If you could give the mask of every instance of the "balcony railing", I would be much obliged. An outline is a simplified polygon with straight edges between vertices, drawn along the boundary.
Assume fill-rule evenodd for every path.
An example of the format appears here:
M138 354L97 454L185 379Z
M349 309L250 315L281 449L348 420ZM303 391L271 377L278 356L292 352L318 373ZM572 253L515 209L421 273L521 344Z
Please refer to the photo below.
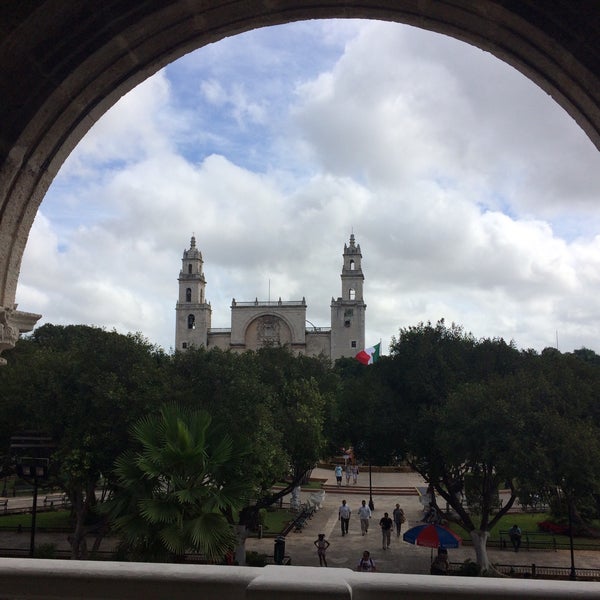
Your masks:
M234 299L232 302L232 307L279 307L283 306L290 307L288 306L305 307L307 302L303 299L298 301L261 301L257 300L248 302L239 302Z
M205 600L276 600L283 598L322 600L386 600L392 598L400 600L444 600L448 598L470 600L510 598L514 600L574 600L597 600L600 596L600 583L541 580L503 579L388 574L384 573L357 573L344 569L283 566L251 567L104 562L22 559L0 559L0 597L23 600L36 599L98 599L191 600L199 597Z

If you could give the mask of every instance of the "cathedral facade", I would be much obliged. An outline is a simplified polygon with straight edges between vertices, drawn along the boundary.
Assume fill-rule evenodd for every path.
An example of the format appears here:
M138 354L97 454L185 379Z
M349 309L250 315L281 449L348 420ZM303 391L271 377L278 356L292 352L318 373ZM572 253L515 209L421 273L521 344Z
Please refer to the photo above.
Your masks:
M182 265L178 280L179 284L179 296L176 306L176 325L175 348L180 352L192 347L218 348L237 351L256 350L264 346L286 346L296 353L312 356L324 355L333 361L342 357L353 357L365 347L365 317L366 307L363 296L364 277L361 265L362 256L360 247L351 234L349 244L344 244L341 278L341 296L331 301L331 327L315 327L306 320L307 305L305 299L286 301L231 301L231 329L215 329L211 327L212 308L206 297L206 281L203 271L203 257L196 245L195 237L191 237L190 248L183 252Z

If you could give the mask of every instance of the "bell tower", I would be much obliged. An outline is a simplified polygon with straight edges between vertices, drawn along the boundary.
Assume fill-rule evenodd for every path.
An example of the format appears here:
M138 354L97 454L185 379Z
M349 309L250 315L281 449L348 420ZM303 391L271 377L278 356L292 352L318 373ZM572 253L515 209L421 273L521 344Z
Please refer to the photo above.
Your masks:
M352 357L365 347L365 319L366 305L363 298L363 291L364 277L361 264L362 256L360 246L356 244L354 234L351 233L349 245L344 244L342 274L341 272L342 296L335 301L332 297L331 308L331 361L341 357Z
M176 307L176 326L175 349L179 351L185 350L191 347L207 346L208 332L211 326L211 314L212 310L210 304L206 302L205 293L206 282L203 271L203 261L201 252L196 248L196 239L192 235L189 249L183 251L182 266L179 276L179 295Z

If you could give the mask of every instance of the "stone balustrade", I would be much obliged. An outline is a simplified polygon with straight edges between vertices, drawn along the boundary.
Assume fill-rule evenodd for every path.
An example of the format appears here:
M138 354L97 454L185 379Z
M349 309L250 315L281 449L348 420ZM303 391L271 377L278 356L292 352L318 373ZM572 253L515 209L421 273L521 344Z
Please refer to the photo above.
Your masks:
M356 573L347 569L282 566L268 566L264 568L194 565L16 559L0 559L0 591L2 598L21 599L59 599L147 600L191 600L198 597L204 600L269 600L281 599L340 600L444 600L475 599L549 600L596 599L600 597L600 583L584 582L427 576L378 573Z

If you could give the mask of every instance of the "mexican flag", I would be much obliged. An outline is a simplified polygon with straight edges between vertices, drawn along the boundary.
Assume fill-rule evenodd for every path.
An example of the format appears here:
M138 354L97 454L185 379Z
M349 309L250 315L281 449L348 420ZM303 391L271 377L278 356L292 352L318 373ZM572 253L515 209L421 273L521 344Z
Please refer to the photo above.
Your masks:
M355 357L358 361L365 365L373 364L379 359L380 355L380 348L381 342L372 347L366 348L358 353Z

